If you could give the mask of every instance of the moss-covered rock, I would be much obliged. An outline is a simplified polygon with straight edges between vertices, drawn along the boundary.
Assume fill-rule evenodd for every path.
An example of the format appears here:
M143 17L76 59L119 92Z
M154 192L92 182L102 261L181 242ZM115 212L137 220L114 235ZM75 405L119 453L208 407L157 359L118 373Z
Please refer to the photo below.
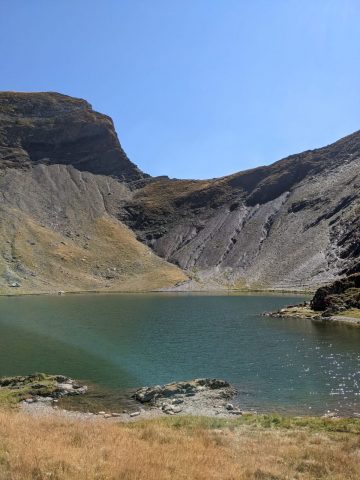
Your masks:
M71 378L61 375L50 375L42 373L37 373L32 375L24 376L0 377L0 406L15 405L25 400L34 401L42 397L46 397L56 399L68 395L76 395L86 393L87 387L81 385Z
M317 290L311 302L311 308L316 311L327 311L330 313L335 313L350 309L360 309L360 273L357 273L336 281L332 284L325 287L322 287Z

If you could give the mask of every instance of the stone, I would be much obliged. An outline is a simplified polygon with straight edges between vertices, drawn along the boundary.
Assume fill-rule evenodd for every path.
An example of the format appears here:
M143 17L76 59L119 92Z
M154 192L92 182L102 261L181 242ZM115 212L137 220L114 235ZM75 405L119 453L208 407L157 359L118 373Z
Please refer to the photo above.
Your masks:
M173 411L174 409L174 407L170 404L163 404L162 406L162 410L165 412Z
M174 414L179 413L182 411L182 408L178 407L173 407L172 411Z
M213 409L219 408L223 409L225 405L216 405L220 398L230 398L235 395L236 391L234 387L224 380L216 379L197 379L187 381L173 382L162 386L148 387L144 387L134 391L133 398L140 402L145 404L144 399L150 399L148 403L155 409L160 409L165 413L171 415L178 414L181 412L185 412L189 414L197 414L202 415L213 414Z
M323 418L330 418L328 419L334 418L338 418L338 414L335 412L327 411L323 416Z
M228 403L225 408L230 411L233 410L234 410L234 405L230 403Z
M317 289L310 304L312 309L316 311L322 311L323 316L330 316L336 313L349 309L360 309L360 272L356 272L338 280L329 285Z
M140 411L138 411L130 413L130 417L135 417L140 415Z
M58 383L67 383L67 382L71 383L70 379L67 377L63 375L56 375L55 378Z
M163 393L164 389L161 387L157 385L158 386L150 387L144 387L140 389L139 389L132 395L133 397L134 398L142 403L146 403L149 402L154 399L158 395L162 393Z
M42 402L49 403L53 401L53 398L51 397L37 397L37 401L40 402Z
M69 391L73 390L73 385L70 383L59 383L58 386L58 388L62 390Z

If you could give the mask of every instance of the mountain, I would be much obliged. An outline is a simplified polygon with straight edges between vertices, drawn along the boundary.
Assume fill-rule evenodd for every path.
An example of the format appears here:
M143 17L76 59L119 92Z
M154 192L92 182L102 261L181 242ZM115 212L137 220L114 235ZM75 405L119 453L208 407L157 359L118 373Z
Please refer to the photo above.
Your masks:
M168 287L187 279L186 275L177 267L156 256L147 246L137 241L134 233L117 218L121 203L131 199L133 184L147 178L126 156L119 143L111 119L94 111L87 102L54 93L42 93L30 94L5 92L0 95L0 293L15 293L100 290L144 290Z
M0 168L11 167L24 168L39 164L50 165L56 164L71 165L78 170L104 175L110 175L125 181L134 181L147 177L127 157L118 140L111 118L92 110L90 104L84 100L78 99L52 92L42 93L28 93L2 92L0 96Z
M328 282L359 261L360 253L360 131L327 147L294 155L266 167L261 167L218 179L206 181L178 181L162 179L149 182L137 192L125 208L126 213L122 218L137 234L138 238L152 247L157 254L184 269L201 284L215 288L226 285L236 288L243 288L310 289Z
M360 259L360 131L326 147L294 155L270 165L211 180L176 180L165 177L151 178L130 162L120 145L111 118L93 111L86 101L54 93L24 93L2 92L0 96L0 291L8 293L66 290L144 290L164 288L197 290L250 288L299 290L310 289L329 283L356 266Z

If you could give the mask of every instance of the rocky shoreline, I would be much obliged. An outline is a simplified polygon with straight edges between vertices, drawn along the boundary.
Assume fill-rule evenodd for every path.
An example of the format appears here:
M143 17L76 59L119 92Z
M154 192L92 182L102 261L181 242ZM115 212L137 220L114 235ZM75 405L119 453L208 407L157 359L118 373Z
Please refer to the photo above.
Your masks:
M277 311L273 312L265 312L261 315L276 318L290 318L307 319L317 323L326 324L341 324L348 325L356 327L360 327L360 318L343 315L330 314L326 312L320 312L312 310L308 302L304 302L303 304L295 305L290 305Z
M87 393L87 386L81 384L67 376L61 375L49 375L42 373L31 374L33 375L22 376L0 377L0 401L5 400L10 404L14 404L23 401L29 404L40 400L45 401L56 401L65 396L81 395Z
M318 288L310 302L306 302L296 305L290 305L275 312L266 312L262 315L280 318L288 317L293 318L302 318L325 324L334 323L360 327L360 266L356 265L346 272L346 276L335 281L331 284Z
M144 387L139 389L133 394L133 398L142 404L148 405L168 415L182 414L185 415L194 415L219 416L224 417L243 414L239 406L235 405L229 401L236 395L236 389L226 381L218 379L195 379L195 380L176 382L171 383L160 386Z
M7 377L0 378L0 407L18 407L23 412L35 417L52 416L70 420L96 421L106 419L107 421L132 422L170 416L193 416L226 419L235 418L242 415L256 415L257 411L244 411L233 400L237 392L234 386L224 380L203 378L160 385L138 388L131 396L139 405L126 410L119 409L119 411L102 410L97 412L70 410L62 407L60 399L67 396L77 396L86 394L88 390L87 386L63 375L55 375L35 374L27 376ZM322 418L340 418L338 412L326 411ZM353 414L354 419L360 414ZM9 403L4 403L4 397Z
M245 413L232 400L236 393L236 389L228 382L218 379L197 379L141 388L135 391L132 396L140 406L130 411L124 410L118 412L102 410L96 413L74 411L61 408L58 404L59 398L66 395L74 395L86 393L88 387L80 385L73 380L66 377L66 383L57 383L53 392L46 395L33 395L23 399L19 402L21 410L34 416L53 415L76 419L93 420L104 418L110 420L117 420L127 422L135 421L141 419L149 419L161 416L172 415L216 416L220 418L230 418Z

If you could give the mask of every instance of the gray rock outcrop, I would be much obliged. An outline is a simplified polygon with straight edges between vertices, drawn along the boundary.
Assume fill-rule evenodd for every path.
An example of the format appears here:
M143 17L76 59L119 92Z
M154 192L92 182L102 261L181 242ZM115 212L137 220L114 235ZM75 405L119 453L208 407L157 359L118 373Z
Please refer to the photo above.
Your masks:
M146 404L169 415L181 414L198 415L211 415L229 416L242 414L242 411L237 407L229 408L228 400L234 397L236 393L236 389L226 381L218 379L197 379L193 380L169 383L161 386L144 387L137 390L133 393L133 398L141 403Z

